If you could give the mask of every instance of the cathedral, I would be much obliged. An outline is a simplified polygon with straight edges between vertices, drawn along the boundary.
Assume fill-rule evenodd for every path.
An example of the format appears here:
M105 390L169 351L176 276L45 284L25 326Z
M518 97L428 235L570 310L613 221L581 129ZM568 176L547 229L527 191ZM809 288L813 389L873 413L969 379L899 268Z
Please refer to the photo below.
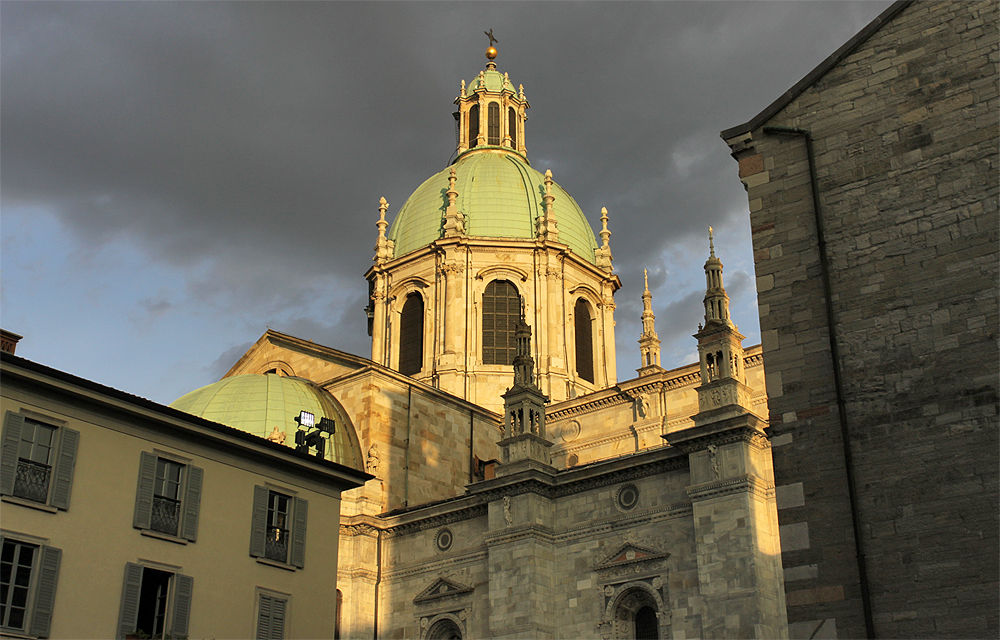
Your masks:
M721 262L708 232L703 324L692 328L700 362L669 371L661 367L649 283L644 287L642 321L636 378L616 380L615 295L622 285L614 270L607 210L597 237L577 203L552 177L531 166L527 146L525 89L496 67L497 50L490 46L484 70L460 85L455 116L459 133L455 161L419 186L389 222L389 204L381 199L366 313L372 343L370 360L269 330L238 360L222 380L181 397L170 406L367 472L375 478L343 494L338 534L329 531L329 545L338 549L336 630L340 638L594 638L785 637L787 627L770 444L764 430L767 404L760 347L745 348L730 315ZM307 425L291 419L301 408L332 427L306 434Z

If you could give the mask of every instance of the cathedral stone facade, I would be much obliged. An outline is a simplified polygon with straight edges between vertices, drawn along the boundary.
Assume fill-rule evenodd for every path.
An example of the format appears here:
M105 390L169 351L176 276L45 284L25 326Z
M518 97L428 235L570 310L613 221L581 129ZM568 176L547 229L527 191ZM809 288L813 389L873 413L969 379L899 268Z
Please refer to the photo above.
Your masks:
M787 632L770 444L764 431L766 406L759 346L745 350L729 311L720 261L709 236L704 324L693 330L701 361L669 372L661 367L650 292L646 286L637 378L615 381L614 294L621 286L612 264L608 211L602 211L599 243L578 205L552 178L529 165L525 131L526 94L497 69L492 48L485 69L459 91L457 160L417 188L389 225L386 201L380 202L374 263L369 270L371 361L268 330L226 376L273 375L307 378L335 397L343 428L356 432L366 469L376 479L344 494L339 535L338 630L343 638L574 638L785 637Z

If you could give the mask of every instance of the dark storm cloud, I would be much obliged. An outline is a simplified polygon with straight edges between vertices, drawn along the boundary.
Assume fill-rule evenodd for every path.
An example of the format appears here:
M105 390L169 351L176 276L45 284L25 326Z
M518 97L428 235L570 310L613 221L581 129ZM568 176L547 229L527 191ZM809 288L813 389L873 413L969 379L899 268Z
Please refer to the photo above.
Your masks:
M2 206L31 205L54 211L82 242L99 244L120 237L136 243L155 261L187 270L189 294L227 309L243 306L257 323L331 294L324 286L337 281L343 313L319 321L318 334L340 347L365 354L362 272L371 264L378 198L390 200L390 220L411 191L446 164L454 149L453 96L484 66L485 28L500 37L498 67L524 88L532 104L526 138L534 167L553 170L556 180L572 193L596 229L601 206L609 207L617 268L628 289L628 310L637 312L643 265L655 266L664 247L702 237L706 226L744 215L745 197L718 131L752 117L888 4L671 2L655 3L5 3L0 16Z

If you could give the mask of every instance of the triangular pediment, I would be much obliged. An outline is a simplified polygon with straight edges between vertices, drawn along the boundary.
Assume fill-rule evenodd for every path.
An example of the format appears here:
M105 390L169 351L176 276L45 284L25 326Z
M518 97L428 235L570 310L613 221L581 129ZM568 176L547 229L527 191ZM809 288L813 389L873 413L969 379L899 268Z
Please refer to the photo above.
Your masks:
M418 603L431 601L450 596L473 592L473 588L446 578L439 578L421 592L414 598L413 602Z
M631 543L625 543L618 547L594 567L597 569L604 569L618 566L626 564L637 563L665 558L669 557L669 553L661 552Z

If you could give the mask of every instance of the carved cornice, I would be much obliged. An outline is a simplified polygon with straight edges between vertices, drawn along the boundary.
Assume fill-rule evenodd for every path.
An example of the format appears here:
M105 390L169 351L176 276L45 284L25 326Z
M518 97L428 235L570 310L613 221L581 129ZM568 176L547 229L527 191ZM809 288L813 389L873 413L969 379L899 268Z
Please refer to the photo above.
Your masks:
M377 537L379 529L380 528L367 523L356 523L352 524L340 524L339 529L340 536L345 537L365 536L368 537Z
M388 526L383 529L385 537L390 538L407 535L434 528L454 523L486 516L488 511L487 504L478 504L453 511L439 514L393 526Z
M687 492L692 501L698 501L721 496L742 493L750 493L764 499L768 499L774 496L774 485L766 482L756 475L746 475L691 486L687 488Z
M592 477L575 481L568 481L556 487L553 493L553 497L560 497L574 494L613 484L679 470L684 470L688 468L688 461L686 456L676 456L605 473Z
M556 538L551 528L535 524L527 524L525 525L517 525L505 527L496 531L489 532L484 535L484 539L488 545L504 544L528 538L538 539L550 543L556 542Z
M598 399L582 404L546 413L546 421L552 421L592 412L598 410L627 403L632 401L628 396L619 392L614 395Z
M458 555L452 554L437 556L433 558L421 558L417 561L401 567L397 566L383 568L383 579L387 581L400 580L416 575L424 575L436 573L453 572L460 568L467 566L472 567L477 566L488 559L488 551L483 544L473 552Z
M758 449L768 449L771 445L764 431L747 424L740 424L726 428L723 421L716 430L711 429L717 425L706 425L702 427L696 427L667 434L667 440L672 446L685 453L690 453L704 449L711 445L719 446L736 442L745 442ZM760 421L759 417L752 413L748 412L736 418Z

